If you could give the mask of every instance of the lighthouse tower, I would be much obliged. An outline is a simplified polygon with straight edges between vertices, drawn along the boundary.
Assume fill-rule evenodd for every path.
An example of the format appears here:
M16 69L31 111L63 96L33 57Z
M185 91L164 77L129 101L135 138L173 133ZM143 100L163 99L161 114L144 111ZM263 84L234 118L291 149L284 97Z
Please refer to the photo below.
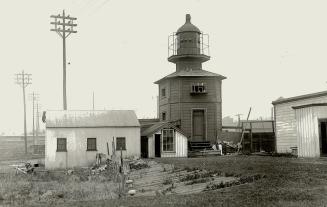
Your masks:
M176 64L176 71L155 82L159 87L159 101L158 99L160 121L172 123L181 129L188 137L189 141L198 142L205 141L216 142L217 137L222 128L222 109L221 86L222 80L226 78L221 75L207 71L202 68L202 64L210 59L209 48L209 36L201 32L196 26L191 23L191 16L187 13L185 24L180 27L176 32L169 36L168 45L168 61Z

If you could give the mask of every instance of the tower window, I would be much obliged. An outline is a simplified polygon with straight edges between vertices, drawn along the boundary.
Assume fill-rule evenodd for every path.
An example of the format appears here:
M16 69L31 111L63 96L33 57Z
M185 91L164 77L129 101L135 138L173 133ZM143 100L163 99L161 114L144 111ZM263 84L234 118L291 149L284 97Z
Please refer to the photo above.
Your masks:
M162 112L162 121L165 121L166 119L166 112Z
M201 94L206 93L206 87L204 83L194 83L196 84L192 84L191 89L191 93L194 94Z
M161 90L161 96L162 98L166 97L166 90L167 89L163 88Z

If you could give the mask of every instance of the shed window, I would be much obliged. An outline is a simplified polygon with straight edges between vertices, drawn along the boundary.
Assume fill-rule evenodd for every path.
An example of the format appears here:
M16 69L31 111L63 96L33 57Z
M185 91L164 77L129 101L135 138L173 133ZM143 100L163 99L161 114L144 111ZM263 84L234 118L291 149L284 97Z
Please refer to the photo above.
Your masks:
M87 151L96 151L97 150L96 139L97 138L87 138Z
M57 152L66 152L67 150L67 139L65 138L57 138Z
M163 142L162 140L163 148L162 146L163 151L169 152L170 150L170 152L174 151L174 130L172 129L164 129L162 130L162 134Z
M124 137L117 137L116 140L116 150L126 150L126 138Z

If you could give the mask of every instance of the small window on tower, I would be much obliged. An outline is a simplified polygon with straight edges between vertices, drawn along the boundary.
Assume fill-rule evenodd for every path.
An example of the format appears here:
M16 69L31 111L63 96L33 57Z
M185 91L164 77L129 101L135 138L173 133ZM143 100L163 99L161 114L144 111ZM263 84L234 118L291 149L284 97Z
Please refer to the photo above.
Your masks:
M162 121L165 121L166 119L166 112L162 112Z
M166 97L166 90L167 89L163 88L161 90L161 96L162 98Z
M204 83L194 83L196 84L192 84L191 89L191 93L194 94L201 94L206 93L206 88Z

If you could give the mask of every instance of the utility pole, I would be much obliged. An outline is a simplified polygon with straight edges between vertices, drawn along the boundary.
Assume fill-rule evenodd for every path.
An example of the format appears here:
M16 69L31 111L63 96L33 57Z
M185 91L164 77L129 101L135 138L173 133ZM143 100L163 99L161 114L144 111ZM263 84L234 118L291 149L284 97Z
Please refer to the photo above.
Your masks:
M38 100L36 103L36 134L37 140L39 135L38 132L39 134L39 113L40 109L39 111L40 107Z
M49 31L54 31L62 38L63 42L63 109L67 111L67 105L66 86L66 38L72 33L77 33L77 31L74 31L74 27L78 24L74 24L73 21L78 19L74 17L70 17L69 15L65 16L65 10L63 10L62 15L58 14L59 15L53 15L49 16L55 20L49 24L54 24L54 28Z
M33 113L33 144L36 145L35 132L35 102L38 101L39 98L39 94L34 92L32 93L31 93L29 98L32 99L32 105L33 109L32 107Z
M27 134L26 117L26 108L25 93L25 89L30 83L31 85L31 74L28 74L23 71L21 72L23 73L16 74L16 84L20 85L22 87L23 91L23 96L24 114L24 131L25 149L25 154L27 154Z
M93 106L93 110L95 110L94 103L94 92L93 90L92 102Z
M239 117L238 118L238 127L241 127L241 116L244 114L236 114L235 116ZM241 131L241 130L240 129L240 131Z

